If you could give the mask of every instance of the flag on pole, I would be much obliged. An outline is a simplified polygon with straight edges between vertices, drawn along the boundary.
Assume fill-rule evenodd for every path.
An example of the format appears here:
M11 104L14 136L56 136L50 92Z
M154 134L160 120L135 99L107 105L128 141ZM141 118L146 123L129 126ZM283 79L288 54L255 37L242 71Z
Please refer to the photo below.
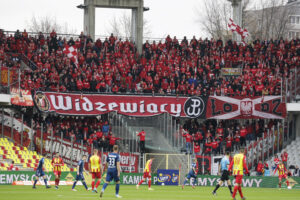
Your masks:
M244 29L240 27L240 26L235 23L234 22L232 19L229 19L229 21L228 25L229 29L233 32L237 32L242 38L243 40L250 35L249 34L249 33L247 29Z

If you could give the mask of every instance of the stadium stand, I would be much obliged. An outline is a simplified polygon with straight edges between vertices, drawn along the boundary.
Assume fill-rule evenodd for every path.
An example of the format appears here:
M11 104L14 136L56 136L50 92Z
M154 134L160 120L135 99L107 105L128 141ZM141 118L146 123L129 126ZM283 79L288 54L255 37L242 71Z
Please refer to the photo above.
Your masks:
M75 91L121 93L149 93L191 95L214 95L234 96L277 95L281 94L281 81L290 76L290 70L299 65L299 39L288 41L282 39L278 40L262 41L256 40L246 46L240 45L231 41L224 43L220 40L198 39L194 38L190 41L185 39L180 42L175 38L171 39L169 35L164 42L144 44L142 55L138 55L132 42L119 40L113 35L103 41L97 39L94 43L91 38L81 35L75 41L72 37L68 40L58 37L55 32L46 37L42 33L34 37L27 34L9 35L0 32L0 59L10 67L17 67L19 63L12 62L5 53L18 53L24 55L36 65L36 69L28 70L22 74L22 88L51 91ZM74 45L78 50L78 67L64 54L63 49L68 45ZM238 67L243 68L242 75L235 77L227 78L221 77L221 68Z
M36 151L31 151L29 150L25 147L20 147L15 144L7 139L8 138L0 138L0 170L6 171L9 170L9 167L13 160L14 162L14 166L15 170L31 170L35 169L38 165L39 159L43 156L39 155ZM54 170L51 164L51 160L46 158L44 167L45 166L46 170L50 171ZM70 171L70 168L67 166L65 164L61 171Z

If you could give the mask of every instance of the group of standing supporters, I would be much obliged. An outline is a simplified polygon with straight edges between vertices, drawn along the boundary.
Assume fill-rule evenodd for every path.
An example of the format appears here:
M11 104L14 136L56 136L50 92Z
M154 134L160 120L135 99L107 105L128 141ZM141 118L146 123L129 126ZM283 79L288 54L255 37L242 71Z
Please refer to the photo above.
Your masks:
M89 158L89 162L88 164L90 172L92 176L92 192L97 193L97 188L101 182L101 178L105 171L107 171L105 182L100 193L100 198L102 198L105 190L110 182L113 180L116 184L116 194L115 192L117 198L122 198L119 194L120 184L120 174L121 170L120 163L120 157L118 153L119 149L117 145L113 145L113 152L109 153L106 159L104 169L102 166L101 159L96 148L93 153L93 155ZM89 173L85 169L84 165L87 159L87 155L83 155L81 160L78 162L77 169L77 174L71 190L76 191L75 188L78 181L81 181L83 185L88 192L89 189L85 181L84 172ZM57 190L59 186L59 182L61 174L61 168L64 164L63 160L57 152L52 161L52 164L54 168L55 180L55 187ZM39 162L36 172L36 179L34 182L33 188L36 189L36 184L39 178L42 176L45 183L46 188L52 188L48 184L45 175L43 167L44 163L44 157L42 157Z

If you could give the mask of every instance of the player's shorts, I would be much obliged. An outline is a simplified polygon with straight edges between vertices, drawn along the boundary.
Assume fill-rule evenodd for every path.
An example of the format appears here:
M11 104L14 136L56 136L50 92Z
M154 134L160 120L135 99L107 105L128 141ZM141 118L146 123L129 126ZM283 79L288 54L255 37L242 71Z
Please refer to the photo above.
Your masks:
M221 177L221 181L228 181L229 179L229 171L227 170L223 170L222 173Z
M285 174L283 175L279 175L279 179L281 180L282 179L287 179L287 175Z
M61 174L61 171L55 171L53 172L55 176L59 176L60 178Z
M37 177L41 177L45 175L44 171L41 169L37 169L36 171L36 175Z
M92 172L92 178L94 179L98 178L96 179L101 179L101 173L99 172Z
M198 177L194 174L190 173L187 175L187 179L193 178L197 178Z
M144 180L146 178L151 178L151 176L149 172L144 172L143 175Z
M235 183L240 184L242 184L243 175L235 175Z
M81 173L78 175L77 173L76 178L75 180L78 181L84 181L85 179L82 173Z
M115 183L116 182L120 181L120 179L119 179L117 170L113 170L109 171L111 170L107 171L106 180L106 182L111 182L113 179Z

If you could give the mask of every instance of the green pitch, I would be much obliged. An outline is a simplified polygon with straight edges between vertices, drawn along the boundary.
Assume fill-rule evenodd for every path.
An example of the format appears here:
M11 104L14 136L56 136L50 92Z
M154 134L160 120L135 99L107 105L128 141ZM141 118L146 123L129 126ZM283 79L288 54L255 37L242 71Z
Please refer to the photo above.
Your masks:
M199 186L193 189L187 185L184 190L177 186L153 186L154 191L148 191L146 186L142 185L139 190L136 190L135 186L121 185L120 188L120 194L124 200L182 200L186 199L191 200L230 200L229 192L227 187L223 187L219 189L216 196L212 196L211 193L213 189L212 187L201 187ZM47 189L43 186L37 186L37 190L33 190L30 186L12 186L2 185L0 188L0 199L3 200L65 200L88 199L90 200L95 199L99 199L99 193L95 194L90 191L86 192L82 186L76 186L77 192L72 191L70 186L61 186L58 191L53 188ZM276 189L256 188L243 188L243 192L247 200L299 200L300 196L300 189L295 189L290 190L284 189L280 190ZM114 185L109 185L104 194L103 200L107 200L116 199L114 195L115 192ZM100 191L102 186L97 189ZM239 195L236 199L240 199Z

